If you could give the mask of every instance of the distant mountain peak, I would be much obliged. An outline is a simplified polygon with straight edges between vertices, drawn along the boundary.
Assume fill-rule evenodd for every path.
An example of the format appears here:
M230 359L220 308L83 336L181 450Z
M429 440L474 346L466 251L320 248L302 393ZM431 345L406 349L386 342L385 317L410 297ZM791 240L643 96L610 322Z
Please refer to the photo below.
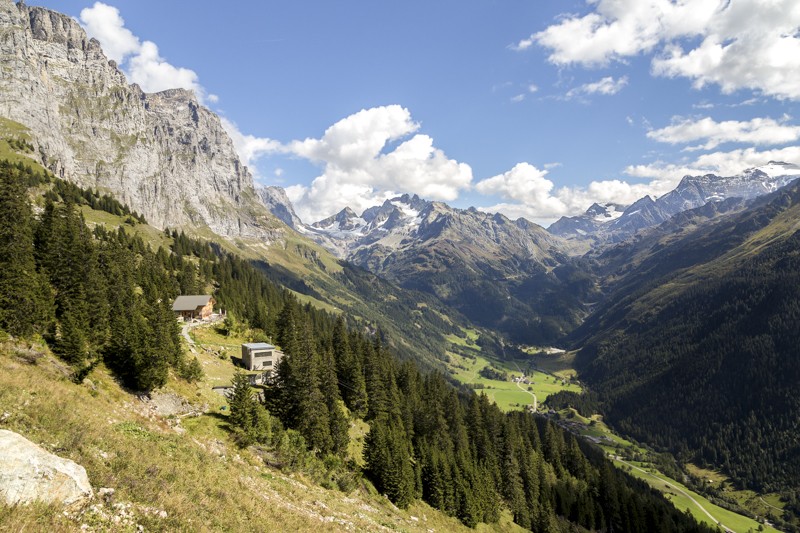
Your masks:
M673 190L655 199L648 195L640 198L621 213L618 205L611 212L606 204L594 203L583 216L563 217L547 228L551 233L563 237L581 240L590 238L598 242L623 240L643 229L662 223L678 213L699 207L711 202L716 202L732 198L751 199L777 190L800 176L800 166L785 162L771 161L764 166L750 168L732 176L721 176L711 173L700 175L685 175Z

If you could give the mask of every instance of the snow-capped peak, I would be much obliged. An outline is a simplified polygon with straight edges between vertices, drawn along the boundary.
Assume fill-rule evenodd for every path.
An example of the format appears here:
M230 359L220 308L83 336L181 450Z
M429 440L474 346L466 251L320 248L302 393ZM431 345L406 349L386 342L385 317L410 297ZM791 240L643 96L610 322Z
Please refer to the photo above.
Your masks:
M758 167L755 169L765 173L770 177L785 176L800 176L800 166L793 164L784 162L770 161L766 165Z
M594 203L586 210L585 215L598 222L605 222L619 218L623 213L625 208L624 207L614 203Z

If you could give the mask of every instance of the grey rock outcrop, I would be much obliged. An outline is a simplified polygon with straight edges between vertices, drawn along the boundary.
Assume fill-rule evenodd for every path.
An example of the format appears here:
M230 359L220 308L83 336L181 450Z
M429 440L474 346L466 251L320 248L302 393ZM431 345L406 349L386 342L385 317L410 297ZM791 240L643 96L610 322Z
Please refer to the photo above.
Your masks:
M0 499L9 505L26 504L35 501L60 504L71 510L80 509L92 499L93 491L84 468L73 461L56 456L18 434L8 430L0 430Z
M273 218L256 197L251 174L241 162L217 115L201 105L192 92L178 89L152 94L144 93L138 85L128 83L123 73L104 54L98 41L89 38L76 21L65 15L46 9L0 0L0 115L28 127L37 153L43 165L58 175L84 186L112 192L123 202L142 214L156 227L208 227L215 233L226 236L251 236L269 240L280 238L282 225Z
M283 188L276 186L267 186L265 187L256 187L256 193L267 208L271 213L286 224L294 229L301 228L304 224L295 212L292 204Z

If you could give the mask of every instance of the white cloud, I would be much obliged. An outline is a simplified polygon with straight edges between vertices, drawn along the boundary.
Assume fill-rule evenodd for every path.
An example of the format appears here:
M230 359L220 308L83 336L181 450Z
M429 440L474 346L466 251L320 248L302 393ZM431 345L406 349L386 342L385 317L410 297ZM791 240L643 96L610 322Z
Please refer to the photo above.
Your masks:
M800 162L800 146L791 146L777 149L765 150L759 150L753 147L724 152L720 151L701 155L693 161L680 164L657 162L647 165L633 165L626 168L625 173L633 177L646 178L653 178L660 181L675 183L684 175L699 175L710 173L726 176L738 174L746 169L764 165L771 161L781 161L791 163Z
M461 191L470 187L472 172L470 166L448 158L440 149L435 148L431 137L418 133L420 125L413 121L408 110L398 105L390 105L360 111L341 120L327 129L322 138L291 142L283 148L288 152L322 165L324 171L308 187L300 186L290 187L290 196L301 219L311 221L322 219L348 206L359 212L398 193L413 192L430 199L448 201L455 200Z
M655 75L691 78L697 88L710 84L718 84L725 94L741 89L751 89L776 98L800 99L800 35L797 30L800 25L800 4L795 0L587 0L591 12L584 15L566 15L560 21L512 46L517 50L525 50L537 44L550 50L549 61L557 65L577 64L591 67L604 66L613 61L624 62L629 58L644 54L653 54L652 71Z
M99 40L107 57L119 63L128 56L137 52L141 45L139 39L129 30L124 27L124 22L117 8L96 1L92 8L84 8L80 14L81 23L89 36Z
M601 79L595 82L591 82L574 88L568 91L565 96L566 100L594 94L609 95L614 95L624 88L628 83L628 79L625 75L617 80L610 76Z
M259 158L266 154L282 152L286 150L280 142L266 138L261 138L251 135L242 133L235 123L224 117L220 117L221 124L230 137L242 163L249 167L257 179L259 178L258 172L255 163Z
M758 150L752 147L724 152L720 151L701 155L692 161L677 163L656 162L644 165L633 165L625 168L625 174L645 181L638 184L619 179L594 181L585 187L556 187L552 181L546 178L548 171L539 169L528 163L519 163L509 171L478 182L474 187L481 194L498 197L501 202L478 209L488 212L500 212L511 218L523 217L543 225L548 225L562 216L572 216L582 213L593 203L612 203L628 205L647 195L658 197L674 189L684 176L712 173L724 176L738 175L745 169L766 165L770 161L780 161L794 163L800 161L800 145L769 150Z
M505 201L479 209L489 212L500 212L511 218L523 217L543 225L547 225L562 216L572 216L583 212L594 202L607 203L611 202L626 205L631 203L645 195L664 188L658 184L632 184L619 180L592 181L587 187L563 187L556 189L554 183L545 177L549 171L539 169L528 163L523 162L516 165L510 170L502 174L485 179L476 184L475 189L482 194L498 197Z
M529 93L534 94L532 93L536 93L539 89L537 85L533 84L529 84L527 88Z
M511 101L514 103L519 103L525 100L526 96L525 94L517 94L511 98Z
M144 41L136 54L131 56L127 61L126 73L133 82L138 84L146 92L157 92L173 88L182 88L192 90L200 98L204 97L204 92L198 81L197 73L189 69L173 66L160 56L157 45L150 41Z
M131 82L136 83L146 92L158 92L168 89L181 88L193 91L201 102L206 101L206 92L200 84L196 73L190 69L174 66L161 57L157 45L149 40L143 42L128 29L127 29L118 9L97 1L91 8L84 8L80 14L80 21L89 36L98 39L108 57L116 61ZM215 95L209 95L208 101L214 103L219 99Z
M727 121L717 122L709 117L694 119L675 117L669 126L648 132L646 136L659 142L674 144L685 144L705 140L705 144L687 148L693 150L698 149L709 150L713 149L724 143L745 143L755 145L778 145L794 142L800 139L800 126L793 126L786 123L790 117L785 116L779 121L769 118L757 118L747 121Z

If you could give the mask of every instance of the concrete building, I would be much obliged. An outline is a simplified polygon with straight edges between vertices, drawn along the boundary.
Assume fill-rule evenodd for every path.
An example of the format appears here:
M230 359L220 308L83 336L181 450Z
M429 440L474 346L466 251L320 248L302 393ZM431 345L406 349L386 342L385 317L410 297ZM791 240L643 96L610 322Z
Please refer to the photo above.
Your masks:
M284 354L273 345L265 343L250 343L242 345L242 361L243 365L246 369L251 371L256 370L274 370L277 366Z

